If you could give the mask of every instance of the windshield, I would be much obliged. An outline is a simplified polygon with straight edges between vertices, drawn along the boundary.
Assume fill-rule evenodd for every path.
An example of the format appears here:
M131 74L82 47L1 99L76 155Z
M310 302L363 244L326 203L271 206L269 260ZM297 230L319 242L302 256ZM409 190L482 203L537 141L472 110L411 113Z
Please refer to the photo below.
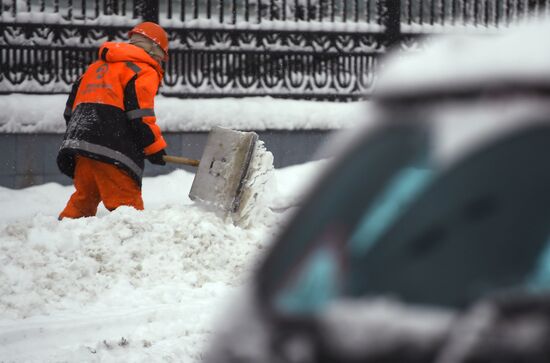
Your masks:
M342 288L341 278L345 264L343 251L361 219L366 219L366 206L380 203L380 195L388 192L388 183L404 170L425 164L428 149L426 129L422 125L402 124L392 124L384 127L368 136L367 139L350 146L350 150L339 160L334 161L330 175L312 190L308 199L273 249L262 266L258 275L258 287L261 297L285 306L284 309L295 311L306 311L320 305ZM393 190L406 199L407 190L414 193L414 186L402 183ZM306 291L313 291L319 296L308 298L303 296ZM283 289L289 293L282 294ZM276 291L279 297L273 296Z
M550 249L548 245L550 210L550 194L547 189L550 182L550 170L539 157L550 151L550 131L541 126L507 136L472 153L444 171L430 164L429 144L424 130L386 129L351 152L320 184L262 267L258 287L276 310L289 314L313 313L320 310L331 300L343 296L361 296L384 295L419 304L464 307L481 296L504 289L544 290L550 286ZM413 147L404 147L407 137L416 140Z

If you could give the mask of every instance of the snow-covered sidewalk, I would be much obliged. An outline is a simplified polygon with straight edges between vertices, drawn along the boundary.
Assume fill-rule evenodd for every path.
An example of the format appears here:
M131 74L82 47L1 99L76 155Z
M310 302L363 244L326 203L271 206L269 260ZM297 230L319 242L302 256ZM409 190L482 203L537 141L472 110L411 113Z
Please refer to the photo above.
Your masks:
M367 103L359 102L346 103L275 99L269 97L208 99L182 99L170 97L157 96L155 100L155 111L159 125L164 132L193 131L209 131L214 125L233 129L244 130L309 130L313 129L330 130L350 127L363 121L366 111ZM12 94L0 97L0 107L3 111L0 117L0 133L12 133L16 132L31 133L64 133L65 123L62 117L67 99L67 95L40 95Z
M111 214L102 209L95 218L57 221L56 216L72 192L72 187L50 184L19 190L0 188L0 291L0 360L8 362L96 362L200 361L201 353L229 299L245 283L256 258L264 251L284 219L293 212L274 213L267 209L250 228L244 229L233 225L192 203L187 196L194 175L180 170L168 175L145 179L143 189L146 210L141 212L128 208L120 208ZM276 208L297 203L304 182L321 169L324 162L316 162L275 171L276 187L273 193L272 206Z

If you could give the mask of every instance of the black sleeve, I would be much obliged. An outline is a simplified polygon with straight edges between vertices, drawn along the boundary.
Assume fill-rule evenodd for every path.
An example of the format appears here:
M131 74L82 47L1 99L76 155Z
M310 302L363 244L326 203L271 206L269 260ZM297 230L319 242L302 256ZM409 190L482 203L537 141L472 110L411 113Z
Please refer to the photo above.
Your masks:
M76 96L79 87L82 79L82 77L79 77L77 81L73 85L67 101L65 110L63 115L66 122L67 125L72 115L72 110Z
M148 125L143 122L141 115L137 112L135 117L133 116L129 116L130 124L138 140L138 144L144 148L148 145L152 144L155 140L155 136ZM127 84L124 91L124 103L126 114L131 115L133 111L140 110L140 108L136 88L136 82L138 75L136 74Z
M166 163L164 160L163 156L167 155L166 154L166 151L163 149L154 154L147 156L148 161L152 163L152 164L161 165L166 165Z

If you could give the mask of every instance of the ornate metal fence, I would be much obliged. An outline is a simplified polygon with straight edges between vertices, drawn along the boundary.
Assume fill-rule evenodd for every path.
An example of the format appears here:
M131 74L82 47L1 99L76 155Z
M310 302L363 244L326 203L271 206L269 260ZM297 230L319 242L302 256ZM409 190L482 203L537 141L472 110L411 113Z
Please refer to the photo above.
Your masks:
M491 31L518 21L531 14L548 16L550 0L205 0L0 0L0 92L64 93L96 56L97 47L105 40L125 40L128 29L141 20L158 21L168 31L171 47L162 94L184 97L207 97L261 95L314 98L349 99L366 95L372 90L380 56L391 46L407 47L420 34L468 30Z

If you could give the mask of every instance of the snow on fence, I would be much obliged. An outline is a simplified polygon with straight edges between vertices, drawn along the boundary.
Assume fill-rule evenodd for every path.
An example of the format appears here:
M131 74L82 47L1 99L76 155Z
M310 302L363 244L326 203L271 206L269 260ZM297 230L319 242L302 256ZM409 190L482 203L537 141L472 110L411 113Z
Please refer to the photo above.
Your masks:
M457 31L470 30L474 27L477 31L492 30L511 25L526 20L530 17L540 17L549 15L550 7L550 0L403 0L401 4L401 31L408 33L420 32Z
M369 0L163 0L82 0L1 0L0 19L4 22L12 22L25 21L39 23L56 24L60 21L79 24L97 24L99 20L110 25L126 25L133 24L133 20L142 16L155 18L165 25L175 25L178 20L180 25L187 26L189 21L200 19L215 20L216 24L224 23L235 24L240 22L259 23L279 20L301 22L299 21L338 22L372 23L379 21L383 7L383 1ZM109 22L109 18L119 20Z
M531 15L548 16L550 0L165 0L0 0L0 93L24 92L29 93L66 93L76 79L96 57L97 47L106 40L125 40L128 29L139 21L148 20L157 21L165 27L170 37L171 54L167 64L162 94L183 97L223 97L272 96L279 97L347 100L369 95L374 88L379 58L389 47L403 45L407 48L419 44L418 35L443 32L491 32L522 20Z

